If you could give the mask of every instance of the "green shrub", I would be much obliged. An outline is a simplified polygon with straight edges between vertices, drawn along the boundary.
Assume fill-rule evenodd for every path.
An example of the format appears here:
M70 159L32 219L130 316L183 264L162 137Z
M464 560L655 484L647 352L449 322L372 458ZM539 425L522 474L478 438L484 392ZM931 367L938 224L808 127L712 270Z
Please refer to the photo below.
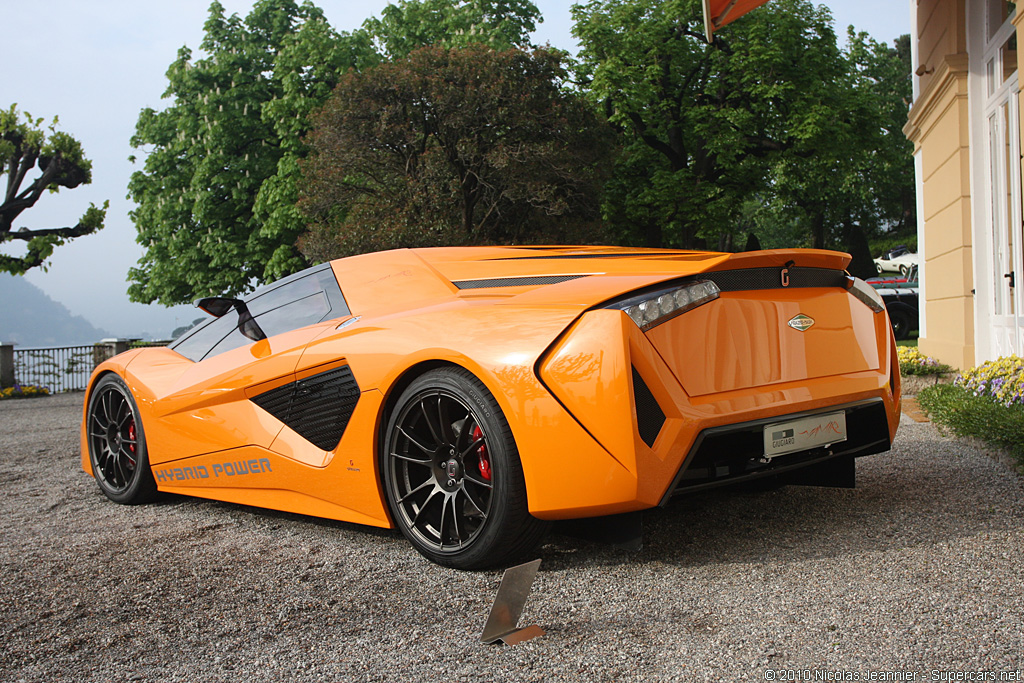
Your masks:
M917 253L917 234L909 234L901 236L888 236L882 239L878 239L870 241L869 246L871 254L875 257L879 257L898 246L905 246L912 252Z
M1008 406L991 396L976 392L963 384L938 384L924 389L917 396L919 403L930 415L933 421L958 436L976 437L988 443L1007 449L1018 463L1018 467L1024 472L1024 404L1017 403Z
M904 346L897 346L897 354L901 375L937 375L952 372L951 367L921 353L916 347Z

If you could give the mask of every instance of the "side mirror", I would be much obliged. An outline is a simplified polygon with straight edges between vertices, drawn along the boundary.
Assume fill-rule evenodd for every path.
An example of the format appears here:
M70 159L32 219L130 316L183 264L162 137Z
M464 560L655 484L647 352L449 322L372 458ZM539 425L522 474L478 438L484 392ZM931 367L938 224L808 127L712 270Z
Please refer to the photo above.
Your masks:
M223 297L206 297L198 300L195 305L205 312L215 317L221 317L229 311L230 311L236 302L241 303L240 300Z
M224 297L207 297L197 301L196 306L205 312L218 318L224 315L233 308L238 312L238 329L241 334L254 341L258 341L268 338L251 314L246 305L241 299L235 299Z

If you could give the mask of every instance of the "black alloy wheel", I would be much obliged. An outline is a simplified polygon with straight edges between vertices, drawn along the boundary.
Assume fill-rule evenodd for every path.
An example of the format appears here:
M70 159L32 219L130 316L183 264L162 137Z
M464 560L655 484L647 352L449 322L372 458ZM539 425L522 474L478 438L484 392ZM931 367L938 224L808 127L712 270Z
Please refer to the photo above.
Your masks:
M144 434L137 406L127 386L121 378L113 374L107 374L100 379L91 392L87 414L87 443L94 476L102 492L112 501L123 504L136 504L150 501L156 493L156 484L150 469Z
M424 556L439 564L464 569L478 569L505 562L534 550L548 525L529 515L521 465L509 425L491 394L470 372L456 368L444 368L421 375L402 393L388 423L381 465L390 510L399 529Z

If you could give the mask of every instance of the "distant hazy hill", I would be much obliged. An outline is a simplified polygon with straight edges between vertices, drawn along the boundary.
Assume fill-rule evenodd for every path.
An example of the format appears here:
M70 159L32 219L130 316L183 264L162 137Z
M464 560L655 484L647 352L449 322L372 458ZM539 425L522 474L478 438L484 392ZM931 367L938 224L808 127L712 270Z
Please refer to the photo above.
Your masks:
M13 342L24 347L90 344L111 335L94 327L80 316L72 315L67 308L51 299L41 290L21 277L0 272L0 341Z

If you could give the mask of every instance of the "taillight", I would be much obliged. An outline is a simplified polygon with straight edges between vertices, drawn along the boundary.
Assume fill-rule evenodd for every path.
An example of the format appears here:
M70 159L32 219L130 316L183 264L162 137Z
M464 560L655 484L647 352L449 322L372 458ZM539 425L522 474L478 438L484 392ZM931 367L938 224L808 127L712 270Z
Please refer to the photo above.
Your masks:
M885 308L882 298L874 288L859 278L847 276L845 281L845 285L852 295L870 308L876 313L882 312Z
M644 332L679 315L718 298L720 292L719 288L714 282L699 280L683 285L657 290L611 303L604 307L623 310Z

